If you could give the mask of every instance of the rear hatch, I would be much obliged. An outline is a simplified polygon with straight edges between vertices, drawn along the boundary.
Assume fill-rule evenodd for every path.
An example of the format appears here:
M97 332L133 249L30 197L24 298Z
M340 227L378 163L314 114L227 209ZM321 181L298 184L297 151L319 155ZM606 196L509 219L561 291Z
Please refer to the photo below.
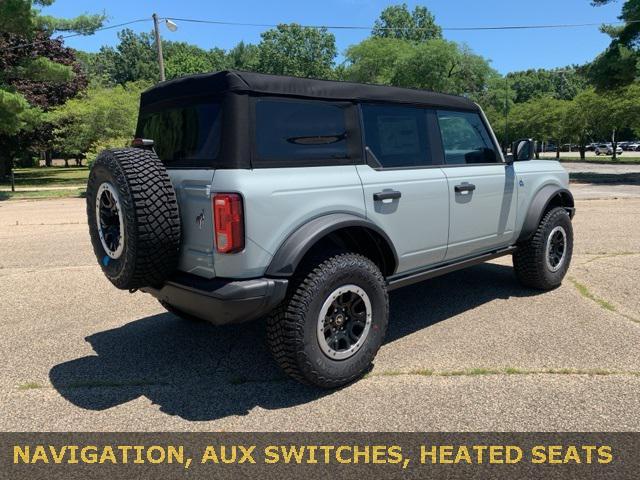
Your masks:
M214 240L210 189L215 171L212 166L220 153L222 111L220 102L214 99L177 99L141 107L136 137L154 140L154 149L167 169L177 194L182 225L182 240L179 270L208 278L215 278L214 259Z

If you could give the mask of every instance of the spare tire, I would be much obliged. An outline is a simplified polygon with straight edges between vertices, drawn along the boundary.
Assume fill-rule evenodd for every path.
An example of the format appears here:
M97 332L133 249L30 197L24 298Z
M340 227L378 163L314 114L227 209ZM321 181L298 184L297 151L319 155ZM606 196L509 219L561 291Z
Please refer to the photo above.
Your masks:
M164 165L153 151L136 148L104 150L97 158L90 172L87 188L87 215L92 245L97 258L106 277L118 288L131 290L148 286L160 286L177 268L181 233L180 220L176 195Z

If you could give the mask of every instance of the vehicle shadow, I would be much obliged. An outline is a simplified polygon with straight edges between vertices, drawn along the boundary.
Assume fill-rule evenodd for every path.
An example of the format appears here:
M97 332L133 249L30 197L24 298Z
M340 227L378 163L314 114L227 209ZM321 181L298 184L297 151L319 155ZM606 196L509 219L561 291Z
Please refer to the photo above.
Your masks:
M578 183L603 184L612 185L635 185L640 184L640 173L622 173L616 174L584 172L572 172L570 175L571 181Z
M96 333L86 338L97 354L57 364L50 371L50 379L55 389L68 401L81 408L92 410L104 410L144 396L159 406L162 412L195 421L213 420L233 415L246 415L252 408L277 409L308 403L332 392L304 386L285 378L268 354L262 320L248 324L220 327L180 319L166 312L131 322L121 327ZM386 343L390 343L420 330L498 298L531 296L537 293L521 287L516 283L511 266L485 264L392 292L390 322Z

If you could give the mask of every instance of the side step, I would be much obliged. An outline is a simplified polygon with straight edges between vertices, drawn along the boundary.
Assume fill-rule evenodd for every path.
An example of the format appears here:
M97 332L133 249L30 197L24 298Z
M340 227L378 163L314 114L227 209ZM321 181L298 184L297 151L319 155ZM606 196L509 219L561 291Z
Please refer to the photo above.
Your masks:
M387 287L389 291L393 290L439 276L447 274L464 268L483 263L490 260L503 256L511 254L518 248L513 246L507 248L481 255L477 257L443 265L435 268L432 268L408 274L395 275L387 278Z

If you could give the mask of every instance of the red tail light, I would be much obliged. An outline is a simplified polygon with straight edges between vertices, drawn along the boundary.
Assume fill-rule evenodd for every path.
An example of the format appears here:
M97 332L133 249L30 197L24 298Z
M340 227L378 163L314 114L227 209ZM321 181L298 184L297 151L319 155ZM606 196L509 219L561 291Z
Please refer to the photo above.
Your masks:
M244 249L244 227L242 198L239 194L231 193L216 193L213 197L214 231L216 248L219 253L233 253L238 252Z

